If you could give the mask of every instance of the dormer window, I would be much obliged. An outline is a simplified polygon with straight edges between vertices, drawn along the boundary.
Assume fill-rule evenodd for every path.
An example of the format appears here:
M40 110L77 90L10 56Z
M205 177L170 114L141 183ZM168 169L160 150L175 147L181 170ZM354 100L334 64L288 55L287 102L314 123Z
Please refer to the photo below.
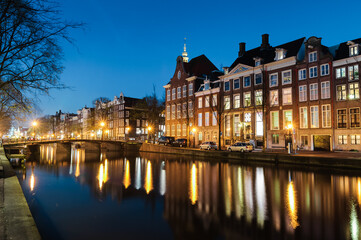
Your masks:
M257 57L255 59L254 57L255 65L256 67L261 65L261 61L262 59Z
M281 60L285 58L286 56L286 50L281 48L277 48L275 52L275 60Z
M317 51L316 51L309 53L309 62L316 62L317 60Z
M349 56L355 56L359 54L358 47L358 45L353 45L349 47Z

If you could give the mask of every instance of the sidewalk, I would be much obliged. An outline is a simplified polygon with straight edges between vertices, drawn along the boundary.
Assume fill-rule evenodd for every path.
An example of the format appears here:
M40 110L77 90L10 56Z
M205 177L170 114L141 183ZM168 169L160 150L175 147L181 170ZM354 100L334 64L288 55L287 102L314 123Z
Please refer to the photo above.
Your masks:
M5 240L40 240L41 238L25 198L18 180L13 169L10 164L9 160L6 158L3 147L0 147L0 170L3 168L3 171L0 171L0 239Z

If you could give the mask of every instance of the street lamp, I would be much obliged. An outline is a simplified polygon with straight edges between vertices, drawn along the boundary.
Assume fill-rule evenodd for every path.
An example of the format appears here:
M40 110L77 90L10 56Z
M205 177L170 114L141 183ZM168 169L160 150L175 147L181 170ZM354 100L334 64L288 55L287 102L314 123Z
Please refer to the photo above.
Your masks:
M129 126L125 128L126 132L125 130L125 141L127 141L127 135L128 135L131 128Z
M34 139L32 140L35 140L35 129L38 124L36 121L34 121L32 122L33 130L33 137Z
M292 135L293 125L291 124L289 124L285 127L288 131L288 139L291 139L291 142L288 142L288 154L291 154L291 147L293 142Z
M104 136L103 131L104 133L103 128L105 125L105 123L103 121L101 122L100 123L102 133L101 140L105 139L104 138Z
M195 148L195 134L197 129L194 127L193 129L192 127L193 139L193 148Z
M152 129L152 127L150 126L148 126L148 139L147 139L149 143L149 136Z

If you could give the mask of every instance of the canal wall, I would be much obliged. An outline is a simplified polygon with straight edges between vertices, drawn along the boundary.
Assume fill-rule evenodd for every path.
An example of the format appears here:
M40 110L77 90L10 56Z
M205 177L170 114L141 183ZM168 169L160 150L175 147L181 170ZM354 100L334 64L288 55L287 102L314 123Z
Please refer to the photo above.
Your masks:
M212 159L235 163L248 163L253 162L277 164L291 164L296 165L335 168L357 169L361 170L361 154L352 158L338 157L328 157L327 153L317 155L307 156L300 154L275 153L269 152L247 152L243 153L239 152L217 151L213 150L209 151L196 149L170 147L166 146L143 143L138 151L146 152L186 155L193 157L204 157L211 161Z
M6 158L3 147L0 147L0 211L0 239L7 240L40 240L41 238L34 220L30 211L26 200L17 177L15 176L15 172L11 166L9 160Z

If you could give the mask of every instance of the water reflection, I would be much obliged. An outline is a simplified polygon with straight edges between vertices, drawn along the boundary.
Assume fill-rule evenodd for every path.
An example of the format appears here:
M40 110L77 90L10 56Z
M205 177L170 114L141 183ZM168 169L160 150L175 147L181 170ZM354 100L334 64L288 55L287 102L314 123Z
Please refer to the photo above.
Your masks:
M42 204L50 208L59 203L57 209L43 209L50 212L72 209L72 216L77 215L84 224L78 229L69 228L72 234L76 232L84 232L92 238L100 231L110 228L120 234L131 229L119 223L130 221L129 216L137 220L137 228L147 232L149 222L144 222L144 218L156 222L176 235L167 237L180 239L195 238L205 238L210 239L216 236L224 238L268 239L360 239L361 193L361 179L358 175L332 174L323 172L295 171L291 172L287 169L271 167L255 167L224 163L200 161L190 161L184 157L152 154L131 155L111 160L108 153L102 153L101 157L97 156L94 161L89 161L85 149L73 149L67 162L59 162L57 156L51 153L51 148L42 148L44 152L38 163L27 164L27 171L24 190L30 199L46 195L50 189L36 183L55 183L48 180L54 177L58 179L73 179L72 185L59 186L55 203ZM92 221L100 227L92 229L86 227L88 213L93 216ZM55 223L67 218L56 219L58 214L47 214ZM81 199L81 203L76 207L72 206L74 199ZM76 189L77 198L72 191L68 189ZM98 201L92 202L93 198L108 201ZM89 186L91 194L86 189L84 185ZM51 201L50 197L41 201ZM23 177L23 173L19 172L19 176ZM70 238L76 239L76 234ZM147 237L143 235L138 238Z

